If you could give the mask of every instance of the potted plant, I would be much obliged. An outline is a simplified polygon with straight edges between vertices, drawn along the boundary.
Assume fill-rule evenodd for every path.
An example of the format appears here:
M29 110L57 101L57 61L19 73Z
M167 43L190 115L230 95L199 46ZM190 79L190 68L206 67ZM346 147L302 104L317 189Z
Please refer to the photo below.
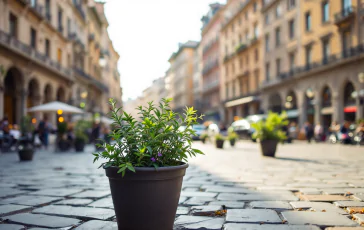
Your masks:
M19 140L18 151L18 153L20 161L31 161L33 158L34 153L33 136L32 134L33 128L31 121L31 117L27 116L26 116L22 118L21 127L21 131L22 135Z
M280 114L269 112L268 116L265 121L262 120L256 123L253 123L252 126L255 130L253 137L260 141L261 151L264 156L274 157L276 150L278 142L283 142L287 138L285 134L286 133L282 131L282 127L288 124L287 116L285 112L280 115Z
M218 133L215 137L215 142L216 148L223 149L223 145L225 140L225 137L223 135L219 134Z
M188 166L186 158L203 153L199 150L191 148L192 138L196 133L191 127L203 116L197 116L195 109L186 107L184 115L180 115L172 111L169 104L172 99L163 99L157 107L151 102L145 107L137 107L140 116L138 120L125 112L119 114L121 108L115 108L116 102L110 98L111 110L111 117L114 121L114 130L110 135L115 143L103 143L104 151L95 154L94 162L104 157L103 167L109 180L116 218L119 230L134 229L142 230L147 229L170 230L173 226L181 189L183 177ZM186 129L178 129L182 126L186 126Z
M234 147L236 142L238 139L238 135L234 132L229 132L228 136L228 140L229 140L231 146Z
M86 133L86 129L89 127L88 122L81 120L79 121L78 121L75 127L75 139L74 144L76 152L83 152L85 146L88 141L88 137Z
M201 138L202 143L205 143L206 141L209 137L207 133L203 133L200 138Z
M65 138L65 135L67 131L67 126L68 126L66 122L59 122L57 125L57 139L58 149L61 151L67 151L68 149L68 143Z

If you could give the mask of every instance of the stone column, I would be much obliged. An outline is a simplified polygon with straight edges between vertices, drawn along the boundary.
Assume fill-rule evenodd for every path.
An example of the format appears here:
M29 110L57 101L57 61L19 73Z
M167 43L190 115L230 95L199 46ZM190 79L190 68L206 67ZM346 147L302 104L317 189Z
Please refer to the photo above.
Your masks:
M357 109L356 114L356 120L364 118L364 83L359 83L358 97L356 101L356 105Z
M0 84L0 118L1 120L4 116L4 90L2 86Z
M236 116L241 117L243 117L244 116L243 111L244 105L239 105L236 107L237 111Z
M34 106L41 105L43 100L44 99L40 96L42 95L38 95L33 98L33 102ZM41 112L35 112L33 116L35 119L36 117L37 122L38 122L42 119Z
M339 123L342 123L344 119L344 104L342 99L337 92L333 92L332 99L333 113L333 115L332 120Z
M315 124L319 123L322 124L323 120L321 114L321 110L322 100L321 95L316 94L315 96L314 113L314 120Z
M307 104L305 100L306 99L304 93L302 92L297 92L297 99L298 111L299 117L298 121L299 123L299 127L302 128L307 120Z

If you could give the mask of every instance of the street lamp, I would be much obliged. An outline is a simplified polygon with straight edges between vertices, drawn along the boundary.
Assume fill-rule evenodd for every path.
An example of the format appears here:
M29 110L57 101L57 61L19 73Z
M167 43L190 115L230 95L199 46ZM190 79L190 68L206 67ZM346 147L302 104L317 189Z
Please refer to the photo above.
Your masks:
M312 89L313 88L308 88L306 91L306 96L310 99L312 99L314 97L314 93Z
M101 67L105 67L106 65L106 60L103 54L101 54L99 60L99 64Z

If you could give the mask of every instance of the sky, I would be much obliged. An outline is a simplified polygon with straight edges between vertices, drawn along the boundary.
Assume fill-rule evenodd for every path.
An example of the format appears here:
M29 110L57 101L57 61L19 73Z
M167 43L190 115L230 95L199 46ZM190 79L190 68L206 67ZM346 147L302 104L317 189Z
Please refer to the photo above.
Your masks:
M178 50L178 43L183 43L189 40L195 40L199 41L201 37L201 17L207 13L209 9L209 4L217 2L225 3L225 0L108 0L105 4L105 8L106 16L109 22L109 26L108 30L115 49L120 54L120 58L118 66L121 77L121 85L123 89L123 100L133 99L141 95L143 90L150 86L153 80L163 76L169 66L168 60L172 53Z

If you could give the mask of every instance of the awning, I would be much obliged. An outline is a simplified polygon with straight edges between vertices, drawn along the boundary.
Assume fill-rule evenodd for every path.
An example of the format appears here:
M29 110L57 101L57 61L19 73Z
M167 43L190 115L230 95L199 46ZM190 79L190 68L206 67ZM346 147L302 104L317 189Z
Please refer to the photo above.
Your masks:
M238 99L231 101L225 103L225 107L231 107L244 104L254 101L257 98L254 96L248 96L250 97L246 97Z
M287 110L286 112L287 118L297 118L299 114L298 110L296 109L294 110Z
M357 107L355 106L348 106L344 108L344 112L347 113L353 113L357 111Z
M332 107L326 107L321 109L321 114L326 115L333 114L334 110L334 108Z

